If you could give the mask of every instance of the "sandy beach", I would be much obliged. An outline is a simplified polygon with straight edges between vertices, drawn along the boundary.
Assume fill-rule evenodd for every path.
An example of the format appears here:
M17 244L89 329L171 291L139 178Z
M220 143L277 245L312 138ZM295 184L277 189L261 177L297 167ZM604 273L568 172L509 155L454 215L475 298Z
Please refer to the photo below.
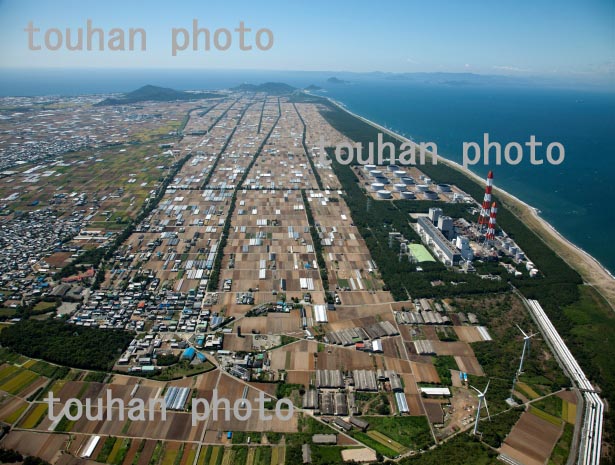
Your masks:
M571 242L563 236L549 223L539 216L537 209L529 205L510 193L494 186L494 192L503 202L505 206L531 229L553 250L567 263L580 274L585 283L593 286L608 302L611 308L615 310L615 277L592 256L582 249ZM328 100L342 110L400 141L415 144L415 142L349 110L342 104L330 98ZM457 163L438 155L437 157L438 163L443 163L461 172L481 185L485 184L485 180L468 169ZM427 156L435 156L431 153L427 152Z

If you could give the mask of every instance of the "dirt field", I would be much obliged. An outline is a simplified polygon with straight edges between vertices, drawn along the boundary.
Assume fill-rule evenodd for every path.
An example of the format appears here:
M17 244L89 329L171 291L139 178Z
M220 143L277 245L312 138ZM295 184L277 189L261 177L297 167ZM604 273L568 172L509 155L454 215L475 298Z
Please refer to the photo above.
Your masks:
M54 434L25 431L12 431L2 442L2 447L9 449L15 449L24 454L36 456L50 462L53 461L60 450L64 449L66 441L68 440L68 435L60 434Z
M561 433L561 427L558 427L530 413L524 412L509 434L500 450L500 452L526 465L543 465L549 457Z
M485 374L476 357L472 356L454 356L455 360L460 371L479 376L484 376Z

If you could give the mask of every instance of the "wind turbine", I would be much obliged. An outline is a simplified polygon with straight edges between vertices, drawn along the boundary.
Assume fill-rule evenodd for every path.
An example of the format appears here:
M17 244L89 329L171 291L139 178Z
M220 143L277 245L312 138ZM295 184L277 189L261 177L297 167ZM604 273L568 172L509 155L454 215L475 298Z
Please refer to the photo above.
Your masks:
M469 386L473 389L478 393L479 404L478 405L475 423L473 433L476 436L478 428L478 424L480 417L480 413L482 408L483 402L489 419L490 421L490 414L488 408L486 397L485 397L491 380L489 380L483 392L482 392L473 386Z
M534 337L537 333L534 333L529 335L524 332L519 326L520 325L516 325L520 332L523 334L524 338L524 342L522 354L519 367L517 373L517 377L521 375L522 373L523 364L525 357L529 352L530 338Z
M538 333L534 333L529 335L522 330L518 325L516 325L520 332L523 334L524 340L523 348L521 357L519 367L513 379L510 398L511 401L514 401L514 397L513 397L516 384L518 382L519 376L523 373L522 369L525 358L529 353L530 345L530 339Z

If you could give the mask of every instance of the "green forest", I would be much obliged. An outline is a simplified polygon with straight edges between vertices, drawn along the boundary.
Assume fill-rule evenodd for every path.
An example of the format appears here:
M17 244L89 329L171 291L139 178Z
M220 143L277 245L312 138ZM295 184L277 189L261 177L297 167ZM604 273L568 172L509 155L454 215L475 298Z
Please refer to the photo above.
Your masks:
M77 368L107 371L112 369L114 362L125 349L133 338L132 334L123 330L101 329L79 326L60 320L35 320L31 319L21 321L13 325L7 326L0 334L0 344L22 354L30 357L43 359L50 362Z

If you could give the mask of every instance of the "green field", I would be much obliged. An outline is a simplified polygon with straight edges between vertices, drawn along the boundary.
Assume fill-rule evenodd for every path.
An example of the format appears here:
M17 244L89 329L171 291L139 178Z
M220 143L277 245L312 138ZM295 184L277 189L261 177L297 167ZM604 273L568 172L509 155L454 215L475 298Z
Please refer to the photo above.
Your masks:
M37 404L31 409L29 413L21 423L20 427L28 429L35 428L43 419L48 407L46 404L42 403L41 404Z
M381 416L365 416L361 418L370 424L369 430L381 433L396 442L410 449L415 450L425 449L431 445L433 441L427 419L423 416L405 416L401 417Z
M436 261L425 247L421 244L410 244L408 247L413 255L419 263L428 262L434 262Z
M24 402L21 406L19 406L16 410L6 417L1 420L5 422L11 424L15 423L26 409L28 406L28 404Z
M5 391L9 393L14 395L28 387L31 384L37 379L40 378L38 374L28 370L21 370L21 371L6 381L0 386L0 390Z
M556 416L550 414L533 406L531 406L528 412L556 426L561 426L562 420Z

